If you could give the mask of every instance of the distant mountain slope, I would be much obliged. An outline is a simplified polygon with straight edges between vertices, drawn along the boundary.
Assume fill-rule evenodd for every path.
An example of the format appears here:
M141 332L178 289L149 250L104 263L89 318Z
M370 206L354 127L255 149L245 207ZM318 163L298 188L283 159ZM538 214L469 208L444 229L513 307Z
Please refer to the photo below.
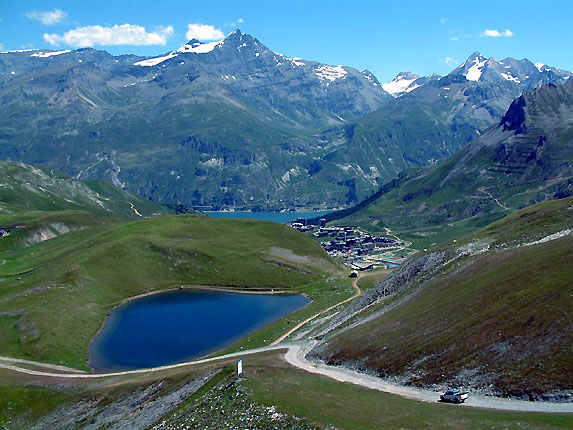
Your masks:
M332 145L315 135L321 130L375 110L391 98L371 73L344 66L332 66L300 59L293 59L272 51L252 36L235 31L222 41L206 44L192 40L176 51L154 58L129 56L115 57L96 50L11 52L0 54L0 107L4 114L0 119L0 151L2 159L22 161L56 168L81 179L104 178L155 200L167 203L214 207L275 205L280 207L321 203L314 194L323 187L325 178L314 176L324 165L320 161ZM346 204L348 188L343 182L354 174L336 166L327 174L332 195L328 204Z
M59 169L79 179L101 178L162 203L218 208L279 209L285 208L350 205L362 199L406 168L436 163L454 153L502 117L511 101L525 89L548 81L563 82L570 74L543 66L537 67L527 61L505 60L503 65L476 53L459 69L444 77L417 77L394 99L370 72L288 57L272 51L255 38L236 30L220 42L203 43L193 40L176 50L151 59L129 55L117 57L93 49L8 52L0 54L0 158ZM402 84L413 76L403 75Z
M317 354L332 364L350 365L411 384L445 388L454 387L479 390L487 394L510 395L533 399L548 399L570 401L573 394L573 326L570 318L573 245L571 229L573 222L573 197L539 204L519 211L469 236L410 259L383 281L334 318ZM335 327L349 320L351 325L337 334Z
M0 251L12 252L18 248L30 246L68 233L103 225L160 215L172 214L172 210L135 194L123 190L102 180L78 181L57 171L39 168L21 163L0 162L0 228L9 232L8 236L0 238Z
M104 181L93 180L85 182L73 179L55 170L44 169L20 163L0 162L0 214L8 214L21 212L78 210L90 212L96 215L128 219L135 219L157 215L163 215L171 213L169 209L129 192L120 189Z
M433 227L466 220L473 220L473 228L485 224L494 217L500 217L516 209L538 202L573 195L573 80L559 86L550 84L524 94L513 102L500 122L458 153L435 166L402 173L398 179L384 187L377 195L355 211L351 210L339 215L331 214L329 219L346 216L338 222L375 228L386 225L399 230L417 230L423 235L431 237Z
M432 165L454 154L502 118L513 100L527 90L531 90L545 83L566 83L572 73L540 65L535 65L528 60L516 60L509 58L499 62L492 58L487 59L477 51L469 57L465 63L444 77L435 76L421 77L407 72L399 74L393 81L382 86L397 98L384 104L380 109L341 126L331 128L323 133L323 139L340 144L326 159L355 172L356 195L363 196L362 190L372 190L378 185L392 180L401 171L418 166Z

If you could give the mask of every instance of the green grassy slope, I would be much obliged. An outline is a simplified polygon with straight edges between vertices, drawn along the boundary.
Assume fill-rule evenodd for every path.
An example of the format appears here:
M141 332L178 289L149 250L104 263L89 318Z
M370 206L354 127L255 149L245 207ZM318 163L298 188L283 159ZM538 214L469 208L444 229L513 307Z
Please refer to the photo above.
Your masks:
M93 180L84 182L76 180L55 170L40 168L25 164L0 161L0 215L20 212L41 211L62 211L66 210L87 211L99 216L127 219L137 219L141 217L172 213L167 208L132 193L123 190L105 181Z
M223 219L191 215L157 217L128 223L99 225L80 231L69 233L32 246L0 252L0 258L7 261L0 268L0 355L17 356L78 366L84 366L89 341L101 325L108 311L123 300L139 294L184 285L202 285L247 290L275 289L313 293L331 272L336 269L318 243L294 230L276 223Z
M22 247L29 246L42 241L67 233L105 224L112 222L108 218L100 217L90 212L78 210L64 210L60 211L41 211L21 212L4 215L0 214L0 228L8 228L10 232L9 236L0 238L0 252L9 251Z
M522 246L552 234L565 231L573 225L573 198L536 205L518 212L471 235L441 248L457 259L443 267L407 301L371 321L329 339L324 353L332 363L351 362L358 363L383 375L397 375L412 384L448 384L487 389L506 395L536 395L570 390L573 386L573 327L570 316L573 305L573 265L573 242L570 235L530 246ZM467 254L473 246L474 255Z

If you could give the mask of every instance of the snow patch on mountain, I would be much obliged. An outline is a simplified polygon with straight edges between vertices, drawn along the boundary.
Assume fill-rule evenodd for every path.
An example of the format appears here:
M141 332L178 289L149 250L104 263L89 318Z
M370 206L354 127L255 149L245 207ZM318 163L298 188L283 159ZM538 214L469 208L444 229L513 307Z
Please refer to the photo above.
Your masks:
M416 84L414 84L410 86L404 91L408 93L420 87L422 85Z
M202 43L196 40L193 40L183 45L175 51L170 52L165 55L157 57L136 62L134 65L139 66L150 67L155 66L164 62L181 54L189 53L200 54L204 54L213 51L217 46L221 46L223 44L224 40L213 42L206 43Z
M304 66L306 63L300 58L296 57L291 59L292 64L294 64L296 66Z
M512 81L516 83L520 83L520 82L519 78L515 77L508 73L502 73L504 72L500 73L502 77L503 77L507 80Z
M415 79L408 80L406 79L402 79L397 81L394 80L390 82L381 84L383 89L390 94L395 96L396 94L404 92L413 82Z
M319 67L315 70L316 76L322 81L327 80L331 82L340 79L344 79L348 73L347 72L342 65L335 66L323 65Z
M202 43L198 41L194 40L185 44L178 48L177 52L182 53L191 53L202 54L210 52L214 50L217 46L221 46L223 44L224 40L206 43ZM246 44L244 44L240 46L238 48L242 47L247 45Z
M64 50L62 51L42 51L31 54L31 57L47 58L53 56L69 53L72 51L70 50Z
M468 70L464 75L468 81L479 81L480 77L481 77L483 68L487 60L482 57L484 56L477 56L473 61L474 63Z
M272 51L275 55L274 59L277 64L277 66L281 66L284 60L284 62L290 62L292 66L292 67L296 67L305 66L306 64L302 59L297 57L293 58L291 58L283 54L276 52ZM256 53L257 57L259 53Z
M375 86L378 86L378 82L377 84L371 75L367 73L363 73L362 75Z
M419 87L420 85L413 84L419 77L419 76L407 72L398 74L393 80L387 83L382 83L382 88L388 93L395 97L397 97L405 92L409 92Z
M535 63L536 68L540 71L538 72L543 72L543 68L545 67L545 64L541 63Z
M133 64L137 66L150 67L157 65L163 62L175 57L179 55L179 53L175 52L171 52L163 56L153 58L140 61L139 61Z

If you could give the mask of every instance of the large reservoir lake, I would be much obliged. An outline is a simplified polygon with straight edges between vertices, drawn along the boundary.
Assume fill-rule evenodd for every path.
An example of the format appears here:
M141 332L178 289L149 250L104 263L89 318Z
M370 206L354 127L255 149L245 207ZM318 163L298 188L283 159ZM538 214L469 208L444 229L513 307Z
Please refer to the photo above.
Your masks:
M238 211L231 212L219 211L203 211L204 214L217 218L231 218L238 219L242 218L266 221L271 221L283 224L293 221L299 218L309 219L310 218L320 217L329 213L333 210L327 210L325 211L301 212L260 212Z
M102 328L90 345L88 364L97 372L154 367L185 361L200 357L228 346L242 337L307 305L311 301L304 295L276 295L250 294L188 289L149 295L126 302L111 311Z

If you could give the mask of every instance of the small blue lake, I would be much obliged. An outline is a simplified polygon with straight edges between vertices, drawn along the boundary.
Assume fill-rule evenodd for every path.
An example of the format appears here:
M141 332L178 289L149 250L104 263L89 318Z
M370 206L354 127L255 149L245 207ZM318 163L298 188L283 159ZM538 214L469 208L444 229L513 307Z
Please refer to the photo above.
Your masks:
M300 212L260 212L238 211L234 212L212 211L203 211L204 214L217 218L243 218L266 221L271 221L283 224L301 218L308 219L322 216L331 212L331 210L326 211Z
M106 371L153 367L185 361L211 353L230 345L242 337L307 305L311 301L303 295L276 295L246 294L199 290L179 290L139 298L125 303L112 310L104 325L90 345L88 364L96 371Z

